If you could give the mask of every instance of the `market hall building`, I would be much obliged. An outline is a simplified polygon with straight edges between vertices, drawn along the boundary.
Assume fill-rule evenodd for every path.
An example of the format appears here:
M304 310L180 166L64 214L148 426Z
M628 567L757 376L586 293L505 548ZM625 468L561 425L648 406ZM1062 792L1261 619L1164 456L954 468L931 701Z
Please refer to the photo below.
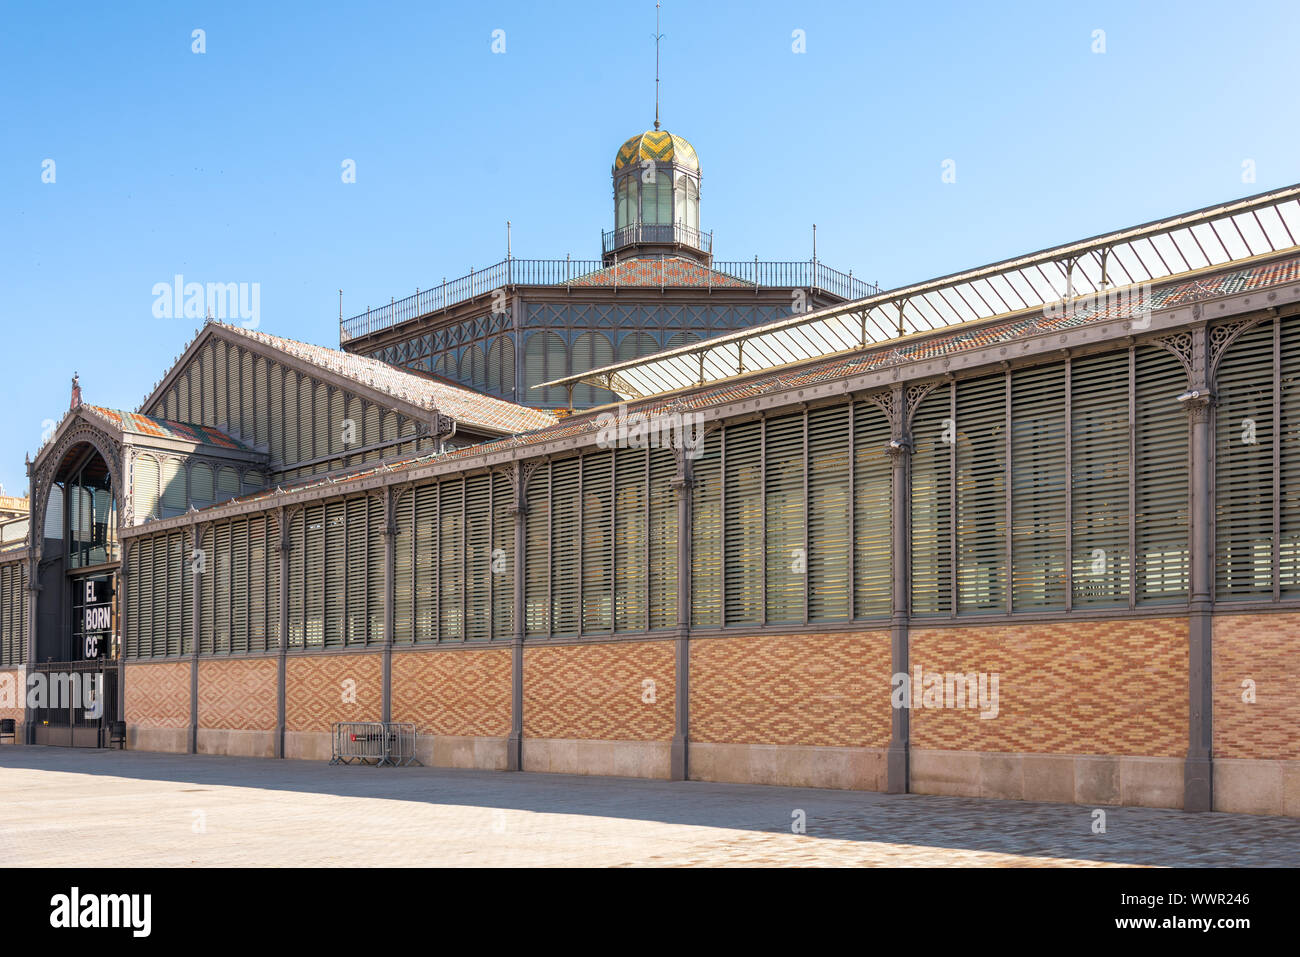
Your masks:
M512 258L483 285L468 277L343 323L339 351L210 321L135 413L97 408L79 396L33 461L27 538L0 542L0 689L38 673L91 668L108 676L109 715L125 722L128 748L323 760L335 720L398 720L417 724L422 760L435 765L903 791L1300 815L1300 187L1275 191L910 286L879 292L818 264L719 264L698 226L698 158L650 131L621 148L657 168L667 199L615 177L616 227L597 263L561 276ZM74 708L66 715L7 702L22 741L103 745L103 728ZM699 425L700 444L611 438L610 415Z

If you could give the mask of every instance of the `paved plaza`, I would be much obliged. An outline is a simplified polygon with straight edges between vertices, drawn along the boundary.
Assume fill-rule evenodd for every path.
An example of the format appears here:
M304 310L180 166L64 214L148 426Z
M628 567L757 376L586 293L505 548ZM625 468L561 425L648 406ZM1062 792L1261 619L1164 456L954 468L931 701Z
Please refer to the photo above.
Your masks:
M1159 866L1300 865L1300 819L1107 807L1105 834L1093 834L1093 809L1076 806L914 795L425 768L334 767L314 762L7 746L0 749L0 866L727 866L732 865L857 866Z

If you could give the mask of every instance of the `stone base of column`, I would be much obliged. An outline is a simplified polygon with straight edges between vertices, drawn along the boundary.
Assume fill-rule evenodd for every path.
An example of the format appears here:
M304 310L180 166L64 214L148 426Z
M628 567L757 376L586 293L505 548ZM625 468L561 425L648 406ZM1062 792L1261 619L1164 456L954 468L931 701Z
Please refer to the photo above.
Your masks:
M687 780L688 770L688 743L686 738L681 736L674 736L671 743L670 752L670 779L674 781L682 781Z
M512 734L507 737L507 759L506 770L511 771L522 771L522 736L516 734Z
M1213 771L1212 760L1208 757L1187 757L1184 767L1184 810L1191 812L1205 812L1213 810L1213 791L1212 787Z
M187 744L187 753L193 755L197 753L197 727L192 724L188 727Z
M907 743L892 743L886 751L887 767L887 793L894 794L901 794L908 793L909 787L909 748Z

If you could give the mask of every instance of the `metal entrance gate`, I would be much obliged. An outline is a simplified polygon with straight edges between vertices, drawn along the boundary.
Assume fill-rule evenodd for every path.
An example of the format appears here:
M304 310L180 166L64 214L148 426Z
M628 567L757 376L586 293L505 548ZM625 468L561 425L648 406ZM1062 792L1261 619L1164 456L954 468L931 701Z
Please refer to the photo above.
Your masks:
M71 747L104 747L108 744L111 722L116 718L119 662L102 659L93 659L73 662L46 662L29 666L29 691L36 696L36 706L32 712L35 744Z

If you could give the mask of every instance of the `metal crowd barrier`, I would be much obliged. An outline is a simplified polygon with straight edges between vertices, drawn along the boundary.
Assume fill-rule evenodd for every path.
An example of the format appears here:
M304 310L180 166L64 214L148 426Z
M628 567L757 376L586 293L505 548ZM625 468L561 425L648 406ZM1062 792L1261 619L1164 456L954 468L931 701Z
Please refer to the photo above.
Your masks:
M333 744L330 765L355 763L397 766L409 766L421 763L415 757L416 729L413 723L381 722L339 722L332 725Z

